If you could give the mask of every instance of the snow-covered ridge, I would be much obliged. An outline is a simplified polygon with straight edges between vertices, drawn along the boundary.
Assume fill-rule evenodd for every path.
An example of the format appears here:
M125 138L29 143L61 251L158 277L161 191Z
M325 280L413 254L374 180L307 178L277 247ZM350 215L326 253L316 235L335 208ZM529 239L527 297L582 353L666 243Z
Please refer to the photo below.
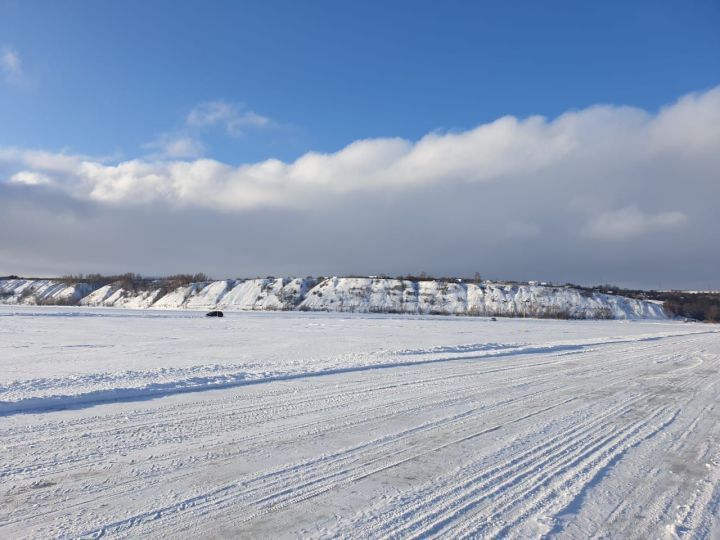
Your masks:
M465 283L458 281L421 281L380 278L350 278L334 277L318 281L312 278L275 278L215 281L194 283L168 290L160 283L145 290L128 290L116 285L107 285L96 289L85 283L68 284L49 280L0 280L0 303L32 305L73 305L143 309L172 309L281 310L492 316L600 319L665 319L669 318L659 303L588 291L572 287L491 282Z
M93 287L85 283L67 284L51 280L30 280L14 279L12 280L0 280L0 303L9 304L44 305L78 305L81 300L93 291Z

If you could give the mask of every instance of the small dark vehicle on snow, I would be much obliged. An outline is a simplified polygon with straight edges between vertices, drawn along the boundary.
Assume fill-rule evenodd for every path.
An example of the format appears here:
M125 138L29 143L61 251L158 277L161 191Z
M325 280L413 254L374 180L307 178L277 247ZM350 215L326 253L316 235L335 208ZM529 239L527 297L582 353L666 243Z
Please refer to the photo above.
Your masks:
M214 310L209 312L205 315L208 317L223 317L224 315L222 311L216 310Z

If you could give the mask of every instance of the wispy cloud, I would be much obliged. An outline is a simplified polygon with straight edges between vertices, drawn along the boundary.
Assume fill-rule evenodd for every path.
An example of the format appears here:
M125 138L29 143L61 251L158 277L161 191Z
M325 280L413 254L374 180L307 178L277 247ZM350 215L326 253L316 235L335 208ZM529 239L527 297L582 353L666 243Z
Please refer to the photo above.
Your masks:
M221 101L209 101L197 105L188 115L186 119L187 125L193 127L223 126L230 136L240 136L247 128L259 128L271 126L271 120L267 117L260 115L249 109L243 104L238 104Z
M25 79L23 68L22 61L18 52L12 48L5 46L0 51L0 71L5 81L12 84L18 85L23 83Z
M152 152L145 158L149 160L180 159L194 159L203 155L205 150L205 145L197 138L183 134L163 134L153 141L142 146Z
M200 158L206 151L206 146L203 141L205 128L217 127L224 129L231 137L238 137L251 128L258 129L273 125L271 120L254 112L243 105L222 101L210 101L199 104L190 111L185 118L183 127L174 131L162 133L153 140L143 145L142 148L151 151L142 159L149 161L183 160Z

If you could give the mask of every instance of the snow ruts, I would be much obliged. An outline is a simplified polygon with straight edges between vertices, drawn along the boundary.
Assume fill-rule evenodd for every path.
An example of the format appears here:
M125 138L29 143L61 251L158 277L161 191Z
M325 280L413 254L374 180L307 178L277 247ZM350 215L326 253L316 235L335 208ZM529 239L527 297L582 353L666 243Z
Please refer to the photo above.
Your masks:
M720 395L720 344L715 333L601 344L573 353L550 351L478 362L471 360L401 366L378 372L364 371L201 394L190 394L160 401L97 407L91 414L70 411L24 417L18 422L0 425L5 451L0 477L5 493L0 518L0 534L5 536L66 537L132 536L175 537L207 536L416 538L425 537L535 537L547 534L578 538L600 535L613 537L714 536L718 534L717 486L720 481L718 402Z

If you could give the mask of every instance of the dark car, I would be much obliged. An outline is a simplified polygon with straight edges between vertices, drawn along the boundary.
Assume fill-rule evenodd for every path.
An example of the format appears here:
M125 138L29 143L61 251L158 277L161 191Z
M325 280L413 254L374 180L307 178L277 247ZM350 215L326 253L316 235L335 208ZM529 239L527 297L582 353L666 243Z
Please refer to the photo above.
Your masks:
M214 310L209 312L205 315L208 317L223 317L224 315L222 311L216 310Z

